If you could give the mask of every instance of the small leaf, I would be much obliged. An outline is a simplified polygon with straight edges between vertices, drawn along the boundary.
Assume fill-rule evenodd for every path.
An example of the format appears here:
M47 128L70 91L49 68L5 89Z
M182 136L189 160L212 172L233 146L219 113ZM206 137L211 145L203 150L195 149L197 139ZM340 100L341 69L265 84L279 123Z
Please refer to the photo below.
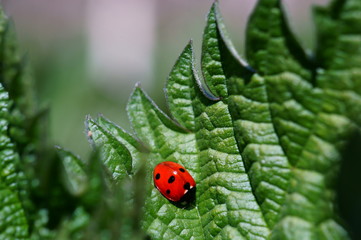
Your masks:
M86 173L86 169L85 165L80 158L76 156L70 152L59 147L57 147L57 150L62 160L62 162L64 169L64 177L65 183L70 193L74 195L79 195L83 194L87 187L87 183L88 179Z
M156 142L154 141L155 135L160 130L156 129L163 126L175 131L186 132L186 131L174 122L160 110L140 88L138 85L131 96L127 106L127 112L128 110L130 120L135 131L140 140L144 143L149 147L155 147Z
M113 178L117 181L132 173L132 157L128 149L110 133L91 118L87 117L86 123L89 141L97 147L102 147L102 159L105 165L109 170Z
M166 89L167 103L168 101L169 108L174 118L183 126L190 130L194 131L195 125L194 119L194 115L192 103L192 98L194 95L194 90L193 85L188 85L193 82L195 77L193 74L193 70L192 66L193 58L192 52L193 52L191 43L189 43L175 64L168 78Z
M133 172L137 171L139 169L140 165L140 160L142 157L142 152L147 152L147 148L146 150L145 147L140 144L140 142L127 132L123 129L114 123L104 117L104 116L100 115L97 120L97 122L100 126L111 134L121 143L126 147L131 155L132 159L132 166Z

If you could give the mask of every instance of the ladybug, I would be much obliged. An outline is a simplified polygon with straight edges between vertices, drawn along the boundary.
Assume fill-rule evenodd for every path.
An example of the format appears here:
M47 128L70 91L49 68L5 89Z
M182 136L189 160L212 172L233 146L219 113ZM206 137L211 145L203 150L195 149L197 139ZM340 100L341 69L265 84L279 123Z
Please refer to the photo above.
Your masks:
M174 162L169 161L165 161L160 163L154 168L153 177L155 187L161 192L161 194L169 200L175 202L181 202L185 203L193 196L191 196L194 192L196 185L195 181L188 171L181 165Z

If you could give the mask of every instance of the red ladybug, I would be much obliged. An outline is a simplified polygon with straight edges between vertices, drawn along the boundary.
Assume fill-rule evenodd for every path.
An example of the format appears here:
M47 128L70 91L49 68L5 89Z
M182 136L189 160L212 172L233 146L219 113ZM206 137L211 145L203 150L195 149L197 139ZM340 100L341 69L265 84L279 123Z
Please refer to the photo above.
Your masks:
M183 201L187 195L189 195L191 191L195 189L196 184L193 178L189 173L182 165L170 161L166 161L158 164L154 169L153 176L154 184L159 191L169 200L175 202Z

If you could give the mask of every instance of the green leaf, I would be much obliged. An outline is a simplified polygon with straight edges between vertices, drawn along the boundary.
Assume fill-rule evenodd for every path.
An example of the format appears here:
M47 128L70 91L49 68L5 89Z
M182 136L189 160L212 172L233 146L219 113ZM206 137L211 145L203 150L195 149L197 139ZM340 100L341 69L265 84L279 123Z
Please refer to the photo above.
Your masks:
M84 239L83 229L89 224L90 218L89 214L82 208L80 207L76 209L75 209L73 214L70 218L63 221L54 238L52 238L58 240L67 239L80 239L78 240Z
M86 172L86 167L84 162L77 156L76 156L69 151L65 150L60 147L57 147L58 152L61 158L62 158L62 162L64 169L64 175L65 185L67 186L68 190L68 191L74 195L80 195L84 193L87 187L88 179Z
M279 0L260 0L251 16L247 32L247 55L250 65L237 54L229 38L219 12L217 1L212 7L209 13L203 37L201 72L207 86L202 86L200 77L196 70L191 41L185 48L172 69L166 84L167 101L172 118L160 110L141 88L137 85L128 102L127 109L132 126L141 143L116 125L102 117L96 121L88 119L89 134L96 146L104 146L105 164L111 172L122 176L135 174L143 154L147 154L145 169L145 199L143 228L152 239L349 239L348 234L342 225L335 206L335 187L341 159L341 152L351 133L360 128L361 104L360 92L361 40L361 4L358 0L337 1L328 8L317 11L317 32L319 44L314 60L306 55L289 28ZM185 206L168 201L153 186L152 174L154 166L163 161L174 161L185 166L197 182L195 199ZM114 171L116 166L123 170L119 174ZM126 169L131 164L131 170Z
M48 210L44 209L40 209L36 214L37 215L33 218L35 219L31 233L30 239L33 240L39 240L54 239L55 235L55 231L53 231L49 229L46 227L49 221L49 214Z
M320 69L317 78L317 85L325 91L325 99L328 103L326 110L346 117L359 126L361 125L361 116L359 111L361 90L361 29L358 27L361 22L360 14L361 8L361 3L356 0L351 0L347 1L334 1L332 5L326 9L317 9L316 14L316 24L318 31L318 48L316 53L320 63Z
M26 64L25 65L25 60L18 49L15 33L13 30L12 22L8 19L2 9L0 9L0 81L5 89L9 92L10 99L16 102L17 106L24 115L32 115L35 107L34 100L34 95L32 83L31 79L29 76L29 70Z
M102 147L102 158L106 167L110 170L109 171L114 179L119 181L119 180L132 173L132 157L130 152L122 142L120 141L104 128L99 124L95 121L88 117L86 122L87 126L87 130L89 141L97 147Z
M132 170L136 170L140 168L141 162L138 160L142 158L142 152L147 152L147 149L143 146L140 143L136 138L114 123L104 117L104 116L100 115L97 120L97 122L103 129L107 131L112 135L122 144L127 148L131 156L132 160Z
M250 18L247 29L246 42L247 57L252 66L261 74L270 75L288 71L296 73L308 81L311 81L312 74L309 70L311 66L310 62L301 48L288 26L286 18L281 5L281 1L277 0L260 0Z
M17 175L15 180L18 189L20 202L26 214L30 229L32 228L34 205L30 199L30 194L31 182L28 175L34 171L31 165L35 158L35 152L34 150L39 142L37 124L35 124L37 120L34 116L35 105L33 89L28 67L25 63L25 59L20 53L17 43L12 23L5 15L0 7L0 83L2 87L7 93L9 99L7 103L7 115L1 116L7 120L6 134L8 137L6 141L11 141L11 151L16 152L15 156L12 160L8 159L16 167Z
M20 199L21 195L21 181L24 174L19 169L19 156L14 150L14 146L8 135L8 126L9 102L8 93L4 91L4 89L0 84L0 204L0 239L26 239L28 236L28 225L22 203Z
M5 90L9 93L9 97L12 101L9 107L10 114L9 119L9 135L16 146L22 159L27 157L31 158L34 154L33 151L35 143L40 140L36 138L39 130L37 129L38 125L35 124L37 120L35 114L35 97L34 95L32 78L30 76L30 70L25 57L20 52L18 47L12 22L6 17L2 9L0 7L0 82L3 86Z
M179 57L172 71L169 75L166 88L165 89L169 107L170 110L174 118L178 120L179 124L185 127L190 130L194 131L195 127L194 114L194 110L192 104L194 93L194 89L191 83L195 81L195 77L193 73L193 66L190 64L193 60L193 51L190 43L184 50L181 57Z
M253 58L254 64L263 67L266 62L270 61L269 56L275 57L275 65L269 66L269 71L263 71L265 82L264 86L275 132L281 148L290 165L290 179L278 221L273 230L272 237L276 239L284 238L289 239L298 239L302 238L321 239L331 236L337 239L346 238L347 234L344 229L340 227L333 203L335 194L334 186L340 162L340 152L351 131L355 130L358 117L360 113L361 102L359 97L337 86L337 93L320 85L320 79L329 83L333 80L324 76L325 69L320 68L313 72L316 86L311 85L310 78L295 66L301 64L303 59L294 58L289 51L287 34L282 34L283 38L272 31L276 26L265 28L264 23L259 23L255 20L249 27L249 37L258 40L257 33L265 33L272 37L265 40L261 37L262 41L255 50L250 50L250 58ZM267 54L263 53L275 42L284 43L276 48L272 47ZM280 12L276 10L277 1L267 9L272 13ZM348 76L345 80L349 82L358 82L357 78ZM262 6L266 7L271 1L266 4L261 1L258 9ZM253 18L263 19L256 16L261 10L255 11ZM344 71L349 74L354 71L351 67ZM348 54L343 49L337 54ZM278 23L278 29L281 29L282 23ZM351 55L347 56L352 59L358 59ZM340 7L337 11L346 10ZM278 57L281 62L277 65ZM338 227L328 228L332 225ZM347 2L352 5L352 0ZM280 53L271 52L276 50ZM332 230L330 233L325 230ZM296 59L299 63L294 63Z

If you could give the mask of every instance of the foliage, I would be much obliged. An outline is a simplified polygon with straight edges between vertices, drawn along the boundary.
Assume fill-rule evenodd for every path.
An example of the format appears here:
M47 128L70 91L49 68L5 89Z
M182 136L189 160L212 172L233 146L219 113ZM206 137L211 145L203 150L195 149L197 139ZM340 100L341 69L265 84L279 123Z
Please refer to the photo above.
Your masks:
M187 45L172 69L165 87L170 116L161 111L137 84L126 108L135 133L132 135L101 115L96 119L86 118L86 130L89 141L95 149L93 156L85 162L69 151L58 147L56 153L41 141L42 114L29 113L24 105L32 102L16 91L25 92L25 75L21 75L20 59L12 59L14 48L7 45L6 20L2 15L1 74L4 88L0 88L1 139L0 186L0 239L16 238L21 239L140 239L148 236L153 239L348 239L349 235L344 228L337 211L335 187L340 168L342 151L353 132L361 130L361 29L361 2L357 0L336 0L329 7L315 10L318 46L313 57L305 55L289 28L279 0L260 0L249 21L247 33L247 62L238 55L228 37L216 3L211 7L204 32L201 62L201 75L196 70L192 42ZM164 198L152 185L152 169L161 161L173 161L183 164L197 181L196 198L184 208Z

